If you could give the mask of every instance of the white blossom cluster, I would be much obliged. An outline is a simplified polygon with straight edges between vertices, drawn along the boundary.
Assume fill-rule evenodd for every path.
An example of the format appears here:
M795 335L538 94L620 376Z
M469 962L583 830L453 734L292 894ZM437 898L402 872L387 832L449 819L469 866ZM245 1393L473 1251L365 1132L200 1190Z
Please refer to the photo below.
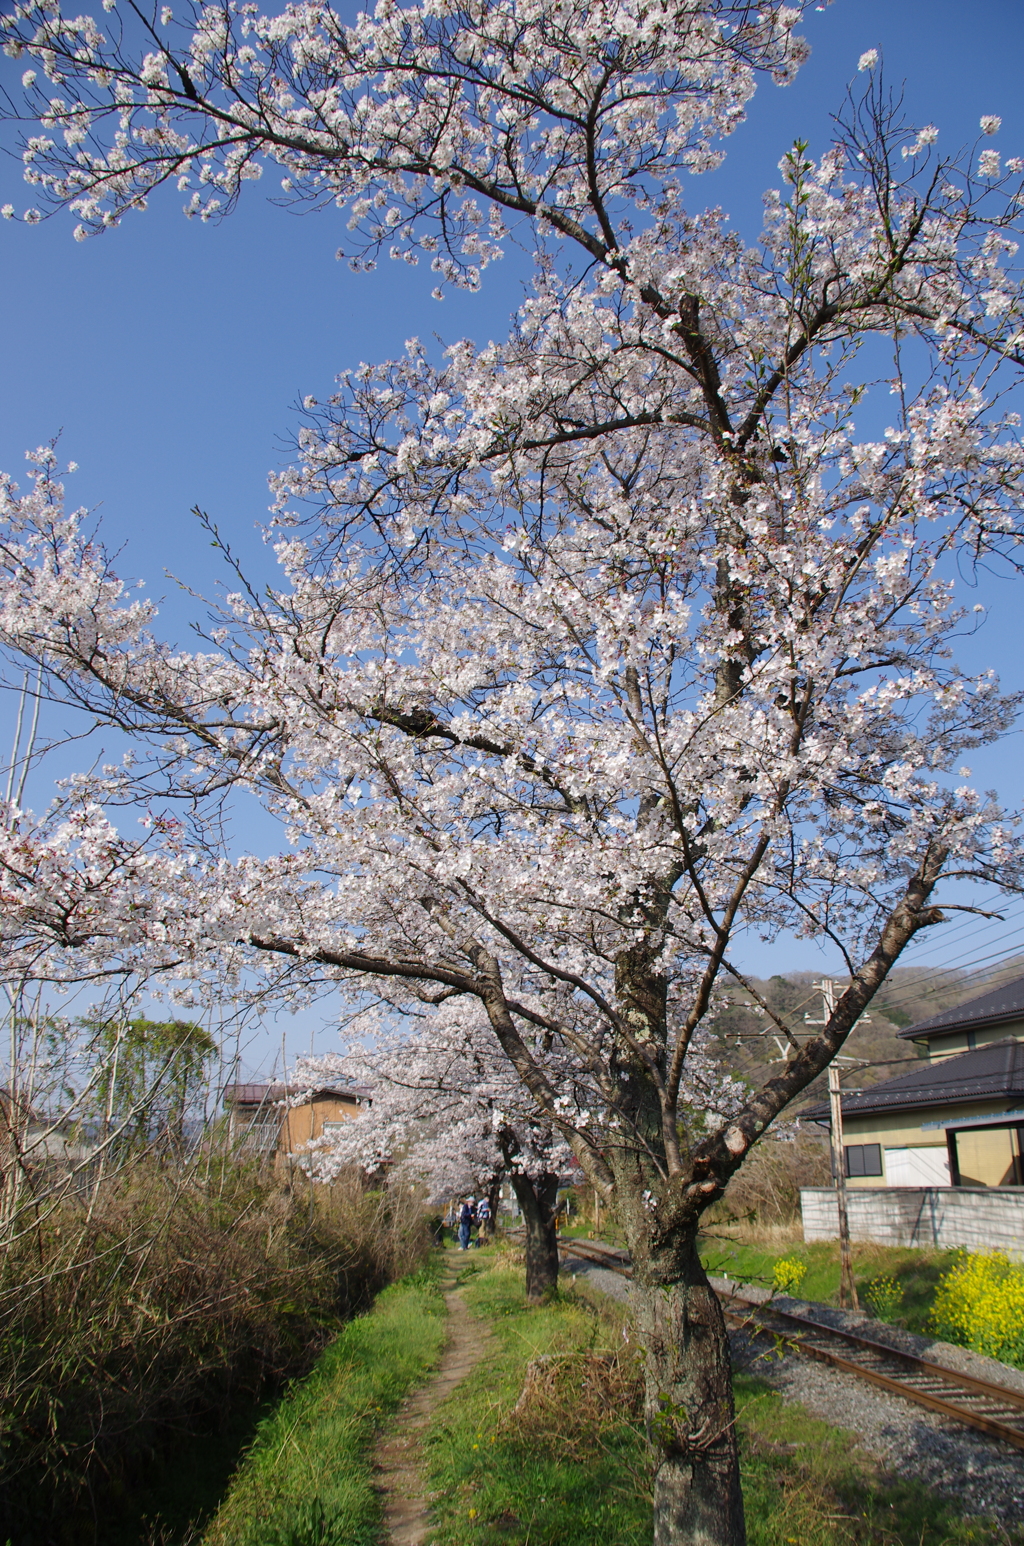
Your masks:
M630 203L644 199L647 181L717 164L713 141L740 123L759 70L788 80L807 54L794 32L799 7L723 4L702 8L681 0L654 9L635 0L505 0L464 6L430 1L404 8L387 0L349 26L322 3L289 4L277 15L264 15L251 0L230 0L176 20L168 7L143 27L111 4L112 22L63 14L56 0L22 0L1 21L7 53L37 61L25 89L37 93L42 129L24 146L28 179L47 199L73 208L80 237L116 223L128 209L142 209L155 186L172 179L187 197L186 212L209 220L232 206L246 180L260 177L265 159L277 164L286 196L346 206L359 263L383 250L412 259L426 254L441 283L477 284L482 270L502 251L507 216L524 214L561 229L587 220L587 179L597 162L603 198ZM441 235L417 229L423 215L444 217ZM602 82L598 111L592 111L595 83Z
M387 0L350 28L321 6L207 8L182 43L133 52L131 34L30 4L7 23L8 46L37 60L53 91L43 110L55 139L32 147L30 173L53 200L75 205L86 228L116 219L173 171L207 214L268 158L284 165L294 195L345 203L366 250L429 251L442 280L474 283L514 218L537 238L535 280L504 342L455 344L437 361L414 339L400 359L343 374L329 403L307 400L297 463L274 483L279 589L230 596L205 648L186 652L159 642L153 610L123 583L83 513L68 514L47 452L28 491L0 486L0 639L89 714L136 737L140 761L119 775L142 797L161 785L199 808L230 784L248 788L282 824L282 852L270 860L226 859L209 830L157 822L143 844L111 830L98 785L39 823L11 812L1 866L10 949L69 973L82 952L212 980L244 969L297 997L334 984L361 1013L370 999L425 1030L386 1048L365 1082L393 1087L401 1059L449 1068L438 1087L470 1154L494 1159L482 1113L499 1109L566 1148L595 1183L633 1196L654 1235L713 1201L753 1141L825 1065L917 931L942 925L949 886L1019 884L1022 851L1014 820L958 773L967 753L1003 733L1019 708L992 674L959 667L960 566L1019 557L1024 451L1003 394L1024 363L1018 163L936 161L939 132L896 119L865 54L862 93L817 161L799 144L784 157L757 247L688 205L689 172L710 164L764 68L784 78L802 58L794 8L560 3L400 7ZM831 1020L759 1091L738 1087L711 1064L703 1031L723 983L742 981L743 934L773 939L786 930L831 943L851 977ZM427 1153L420 1077L362 1129L385 1152ZM881 384L863 366L864 341L891 351Z
M567 1175L573 1163L571 1151L556 1123L543 1120L515 1075L479 1006L452 999L411 1035L394 1032L391 1012L366 1012L358 1020L361 1039L340 1053L299 1059L291 1076L296 1102L341 1080L369 1089L372 1098L357 1120L342 1125L297 1156L318 1182L329 1182L347 1166L357 1165L372 1173L382 1166L426 1184L432 1198L443 1200L486 1192L500 1176L516 1173L532 1178ZM561 1048L545 1057L550 1077L562 1087L576 1090L572 1116L579 1118L585 1106L581 1098L590 1081Z

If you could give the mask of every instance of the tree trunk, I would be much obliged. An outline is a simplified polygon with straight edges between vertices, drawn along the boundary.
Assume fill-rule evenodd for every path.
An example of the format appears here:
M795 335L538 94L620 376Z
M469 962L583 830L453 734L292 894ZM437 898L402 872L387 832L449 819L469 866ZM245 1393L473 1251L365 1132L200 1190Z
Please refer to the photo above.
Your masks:
M492 1179L487 1191L488 1204L490 1209L490 1221L489 1232L492 1239L496 1237L502 1177L500 1171Z
M654 1492L654 1546L745 1546L746 1539L735 1428L730 1349L721 1307L698 1258L695 1235L634 1252L633 1310L646 1355L646 1422L656 1457Z
M511 1171L511 1180L522 1212L525 1227L526 1281L527 1300L537 1304L557 1289L558 1267L557 1232L555 1227L558 1184L557 1175L545 1174L534 1180L519 1172Z

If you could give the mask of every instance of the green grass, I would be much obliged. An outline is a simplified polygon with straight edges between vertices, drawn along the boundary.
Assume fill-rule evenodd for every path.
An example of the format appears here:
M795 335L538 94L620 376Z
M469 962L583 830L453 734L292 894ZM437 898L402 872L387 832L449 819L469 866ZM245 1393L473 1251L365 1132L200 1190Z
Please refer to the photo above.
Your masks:
M781 1258L800 1260L808 1270L795 1294L801 1299L837 1304L840 1271L837 1242L797 1243L787 1246L763 1245L729 1237L723 1230L702 1243L701 1258L709 1272L764 1287L772 1286L774 1264ZM853 1254L855 1278L864 1309L864 1294L870 1283L881 1276L894 1277L903 1291L903 1304L895 1319L913 1332L927 1333L927 1320L940 1276L952 1266L956 1253L854 1243Z
M851 1434L813 1417L796 1403L786 1403L760 1380L740 1376L735 1382L749 1546L908 1546L1022 1546L1024 1533L982 1519L962 1517L953 1502L944 1500L914 1481L897 1481L882 1475L872 1458L851 1445Z
M542 1308L526 1308L520 1272L483 1261L471 1268L466 1293L471 1309L489 1323L493 1336L482 1363L438 1411L427 1438L435 1506L434 1546L637 1546L649 1546L652 1532L649 1461L635 1400L611 1399L600 1421L569 1379L550 1401L516 1421L513 1412L530 1358L542 1354L621 1348L624 1310L581 1286ZM976 1519L962 1520L954 1506L912 1483L895 1483L883 1477L870 1457L854 1449L849 1432L833 1428L777 1396L760 1379L740 1377L735 1385L750 1546L1024 1546L1024 1536Z
M322 1355L311 1374L297 1384L264 1421L220 1508L202 1536L203 1546L377 1546L382 1509L370 1473L369 1451L383 1422L438 1358L445 1338L445 1313L434 1270L426 1270L382 1291L371 1313L351 1321Z
M498 1265L490 1269L484 1260L465 1288L469 1308L489 1323L494 1336L480 1365L438 1411L427 1437L431 1491L438 1493L432 1546L528 1542L528 1546L592 1546L596 1540L622 1546L649 1546L651 1534L650 1500L644 1494L646 1459L642 1437L629 1422L618 1422L585 1436L597 1442L581 1445L544 1429L528 1439L510 1419L529 1360L536 1355L613 1348L622 1334L581 1295L567 1293L542 1309L525 1306L522 1269Z
M626 1310L582 1284L541 1307L526 1306L521 1266L509 1266L506 1253L489 1249L456 1258L470 1310L491 1334L478 1367L437 1410L427 1434L428 1487L434 1498L433 1546L649 1546L652 1533L649 1456L640 1419L638 1360L626 1345ZM439 1357L446 1323L434 1268L385 1290L370 1314L348 1324L305 1379L266 1417L217 1514L202 1537L203 1546L380 1546L382 1508L372 1484L369 1453L388 1416ZM853 1445L849 1432L831 1427L783 1400L760 1379L744 1376L735 1382L749 1546L1024 1546L1024 1534L958 1515L954 1505L911 1483L895 1483ZM517 1417L514 1410L530 1360L541 1354L568 1354L555 1376ZM593 1355L618 1353L611 1366Z

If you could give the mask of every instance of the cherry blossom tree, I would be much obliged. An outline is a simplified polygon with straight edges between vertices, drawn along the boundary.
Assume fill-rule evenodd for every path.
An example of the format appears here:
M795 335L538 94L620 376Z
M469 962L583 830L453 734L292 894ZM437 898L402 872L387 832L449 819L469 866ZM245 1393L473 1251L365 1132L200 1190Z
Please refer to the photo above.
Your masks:
M726 1328L696 1251L699 1222L763 1132L829 1063L907 945L967 901L1020 883L1021 843L992 798L975 793L960 762L1007 727L1019 704L956 664L956 642L971 621L955 591L962 567L1012 559L1019 539L1024 458L1007 393L1024 361L1021 286L1014 264L1023 164L986 144L958 161L938 157L935 128L905 125L870 54L825 154L787 153L758 247L743 242L718 213L691 210L689 174L710 166L764 69L785 80L802 58L794 9L533 3L458 9L441 1L343 24L330 10L301 4L264 18L248 5L112 26L28 3L7 21L7 45L39 63L43 133L28 143L28 172L42 199L74 209L83 235L141 207L162 180L181 179L195 213L222 213L265 165L284 170L284 196L346 206L359 264L383 250L430 259L441 283L476 284L509 235L536 243L535 282L502 344L455 343L438 361L413 340L403 358L343 375L329 403L307 402L298 463L275 483L278 589L239 589L199 652L161 644L152 609L125 585L81 514L66 513L50 460L26 494L4 485L0 631L10 650L39 663L56 696L139 741L133 788L202 803L232 784L254 791L282 822L288 846L267 861L169 852L133 907L118 900L103 950L165 951L198 974L248 969L313 994L327 981L361 1006L372 993L416 1017L463 1000L481 1018L534 1111L620 1212L634 1261L636 1311L646 1352L658 1546L735 1546L744 1539ZM794 1055L762 1086L721 1102L700 1038L724 985L743 983L743 938L791 932L832 943L850 978L825 1026L802 1040L760 1005ZM63 923L43 897L35 918L59 944ZM564 1058L585 1075L593 1100L564 1085Z
M516 1195L524 1222L527 1298L537 1303L556 1288L558 1275L557 1209L560 1178L576 1166L562 1129L538 1108L512 1067L478 1003L461 996L446 1000L414 1034L393 1029L399 1019L409 1020L409 1002L382 1000L354 1018L360 1034L343 1052L299 1058L290 1078L298 1101L340 1079L373 1089L373 1102L358 1122L345 1125L317 1144L303 1161L315 1181L330 1182L349 1164L372 1171L386 1164L427 1184L433 1195L450 1197L487 1191L494 1217L499 1183L507 1176ZM538 1031L531 1049L573 1123L609 1121L602 1089L564 1041ZM704 1038L699 1032L688 1062L685 1108L690 1121L716 1128L741 1107L746 1086L722 1072L701 1044Z
M387 1163L427 1184L434 1196L490 1195L493 1212L501 1179L508 1177L520 1205L524 1223L527 1297L536 1303L556 1288L558 1273L556 1217L560 1176L575 1162L560 1129L538 1110L515 1075L479 1004L456 998L444 1005L413 1035L395 1031L390 1004L358 1020L364 1043L355 1043L343 1053L298 1060L291 1081L300 1091L321 1087L342 1076L373 1088L373 1104L359 1119L336 1132L305 1160L315 1181L330 1181L345 1165L356 1163L371 1169ZM533 1049L544 1062L549 1080L564 1093L576 1115L593 1096L586 1072L573 1064L564 1046ZM383 1023L374 1031L368 1023L384 1010Z

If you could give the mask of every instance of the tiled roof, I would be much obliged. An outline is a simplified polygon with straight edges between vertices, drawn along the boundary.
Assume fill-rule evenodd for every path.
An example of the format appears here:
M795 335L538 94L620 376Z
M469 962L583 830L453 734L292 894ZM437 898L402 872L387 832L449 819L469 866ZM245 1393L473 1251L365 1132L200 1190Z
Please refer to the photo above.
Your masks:
M929 1064L860 1092L843 1092L842 1109L844 1117L889 1110L929 1108L989 1100L1010 1100L1019 1104L1024 1097L1024 1043L1009 1039ZM814 1121L829 1119L829 1103L820 1103L799 1114Z
M226 1085L223 1096L224 1104L241 1105L253 1105L272 1104L286 1099L291 1093L288 1087L280 1083L239 1083Z
M906 1039L966 1029L977 1029L1024 1017L1024 978L1019 978L952 1009L946 1010L926 1020L897 1032L900 1037Z

